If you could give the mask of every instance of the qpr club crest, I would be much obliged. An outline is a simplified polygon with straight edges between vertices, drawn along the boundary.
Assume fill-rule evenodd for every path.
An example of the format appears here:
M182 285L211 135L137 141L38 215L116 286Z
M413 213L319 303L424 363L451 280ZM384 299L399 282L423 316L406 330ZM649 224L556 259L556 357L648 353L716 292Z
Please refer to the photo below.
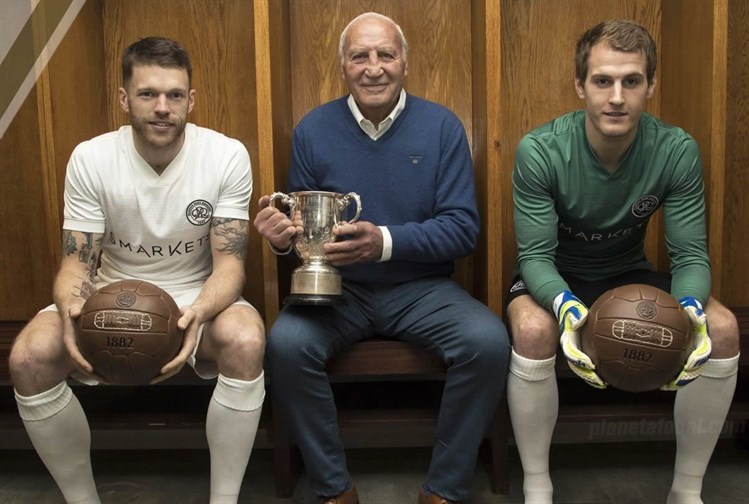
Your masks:
M211 219L213 212L212 205L207 201L198 198L189 204L186 210L186 216L189 222L194 225L200 226L206 223Z
M658 206L659 201L657 197L652 195L645 195L637 199L633 204L631 210L633 215L639 218L644 217L654 212Z
M642 318L647 320L654 319L658 314L658 310L657 306L654 302L647 300L648 301L643 301L637 304L636 309L637 314Z
M115 299L115 303L119 306L123 308L128 308L134 304L137 299L135 293L131 292L123 292L119 294Z

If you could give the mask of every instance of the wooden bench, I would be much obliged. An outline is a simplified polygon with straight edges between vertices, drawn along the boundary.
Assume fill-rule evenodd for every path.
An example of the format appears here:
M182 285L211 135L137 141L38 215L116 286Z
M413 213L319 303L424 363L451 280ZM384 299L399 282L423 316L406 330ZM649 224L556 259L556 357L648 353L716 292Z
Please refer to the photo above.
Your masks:
M347 441L347 431L369 432L370 436L354 435L361 447L385 447L431 446L438 413L439 399L446 372L446 366L439 357L426 350L404 342L374 339L358 343L350 349L335 356L328 364L327 371L332 385L354 384L359 389L367 383L393 383L401 395L407 394L404 390L408 383L435 383L440 386L436 393L432 387L431 401L417 407L400 407L398 397L388 393L383 404L369 399L349 409L339 401L339 395L334 388L339 415L339 426L344 444L348 448L352 447ZM273 415L273 439L277 497L290 497L293 493L301 463L300 454L291 441L279 415ZM486 455L491 487L495 493L507 493L509 489L507 446L508 426L505 412L498 410L487 434L487 442L483 451Z

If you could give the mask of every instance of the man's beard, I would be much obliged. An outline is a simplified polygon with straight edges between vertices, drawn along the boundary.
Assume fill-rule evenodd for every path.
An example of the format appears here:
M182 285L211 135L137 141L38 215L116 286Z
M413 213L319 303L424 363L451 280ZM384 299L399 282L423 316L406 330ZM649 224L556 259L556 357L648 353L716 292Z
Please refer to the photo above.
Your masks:
M175 144L181 138L186 126L186 122L180 118L168 121L173 124L170 134L166 135L160 135L151 130L149 124L151 121L131 116L130 120L134 135L142 145L146 145L155 148L165 148Z

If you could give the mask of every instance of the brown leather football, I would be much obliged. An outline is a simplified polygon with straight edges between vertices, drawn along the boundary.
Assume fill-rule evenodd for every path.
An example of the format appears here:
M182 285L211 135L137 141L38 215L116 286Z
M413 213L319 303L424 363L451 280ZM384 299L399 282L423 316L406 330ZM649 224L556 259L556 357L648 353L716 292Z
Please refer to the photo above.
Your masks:
M598 298L590 308L587 320L581 331L582 349L596 365L599 376L610 385L621 390L636 392L654 390L674 379L683 368L691 348L691 323L685 310L670 294L650 285L638 284L629 284L608 291Z
M175 357L182 345L183 333L176 325L181 315L176 303L168 293L155 285L141 280L125 280L112 283L100 289L85 302L80 317L76 320L77 343L82 354L92 365L96 374L113 384L145 384L158 375L161 367Z

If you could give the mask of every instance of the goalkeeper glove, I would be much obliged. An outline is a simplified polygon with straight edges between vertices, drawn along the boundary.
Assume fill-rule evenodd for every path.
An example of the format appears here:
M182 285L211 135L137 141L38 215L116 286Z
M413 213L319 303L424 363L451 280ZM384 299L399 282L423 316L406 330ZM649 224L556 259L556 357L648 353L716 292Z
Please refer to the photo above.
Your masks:
M679 301L686 311L692 324L691 335L692 351L679 375L671 382L661 387L662 390L673 391L678 389L692 382L701 375L704 364L709 360L712 348L708 330L706 316L699 301L692 297L685 297L679 300Z
M553 307L558 320L561 334L560 344L570 367L574 373L593 387L601 389L605 388L606 384L595 371L595 367L590 358L581 349L579 329L584 325L589 311L582 302L569 291L563 291L554 299Z

